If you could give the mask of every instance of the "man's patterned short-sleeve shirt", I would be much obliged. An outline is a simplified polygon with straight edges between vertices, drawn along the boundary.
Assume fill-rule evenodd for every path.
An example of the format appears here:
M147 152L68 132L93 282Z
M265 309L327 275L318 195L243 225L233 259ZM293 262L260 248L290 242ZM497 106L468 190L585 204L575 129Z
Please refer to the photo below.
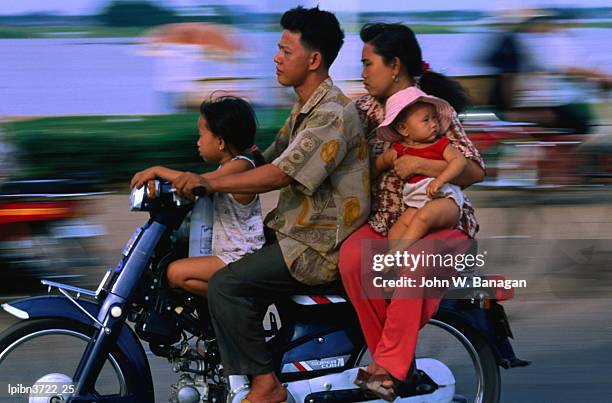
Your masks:
M370 187L368 150L362 124L354 104L328 78L322 82L305 104L295 104L290 115L271 146L264 153L264 157L295 181L280 191L278 205L265 219L265 224L276 232L285 261L292 276L302 283L313 285L333 281L337 276L338 249L342 241L365 222L370 210Z

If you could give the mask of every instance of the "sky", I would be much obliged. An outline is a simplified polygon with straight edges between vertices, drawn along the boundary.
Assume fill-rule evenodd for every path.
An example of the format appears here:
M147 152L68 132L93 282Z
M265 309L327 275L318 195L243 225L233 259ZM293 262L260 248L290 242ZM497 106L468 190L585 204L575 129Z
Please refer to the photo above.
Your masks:
M163 5L178 7L182 6L186 7L205 4L245 5L261 11L275 11L279 12L301 4L305 6L312 6L319 4L320 8L332 11L409 11L460 10L483 10L492 11L505 9L528 8L550 6L607 7L611 5L610 0L462 0L381 0L377 1L365 0L225 0L152 0ZM96 14L108 4L111 0L0 0L0 15L11 15L40 12L51 12L56 14L73 15L81 15Z

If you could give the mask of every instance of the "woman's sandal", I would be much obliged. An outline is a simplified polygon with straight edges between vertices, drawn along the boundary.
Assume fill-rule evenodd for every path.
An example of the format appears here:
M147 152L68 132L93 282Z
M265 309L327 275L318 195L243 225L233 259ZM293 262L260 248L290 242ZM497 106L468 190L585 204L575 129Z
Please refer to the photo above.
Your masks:
M395 385L398 383L394 378L387 374L371 374L365 370L359 369L357 376L354 383L362 389L373 394L382 399L389 402L393 402L396 397ZM385 381L391 381L394 385L390 387L382 386Z

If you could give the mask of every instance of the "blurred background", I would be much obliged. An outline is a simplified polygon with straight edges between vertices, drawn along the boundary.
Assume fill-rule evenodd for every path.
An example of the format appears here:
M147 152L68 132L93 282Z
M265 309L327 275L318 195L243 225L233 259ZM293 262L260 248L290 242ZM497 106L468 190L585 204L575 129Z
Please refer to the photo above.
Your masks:
M320 0L300 3L336 12L346 35L345 44L331 70L332 79L352 98L362 95L359 29L365 22L403 22L415 31L431 69L457 78L470 92L472 107L462 117L467 133L484 156L487 166L486 180L466 191L476 206L481 248L489 250L486 270L529 281L506 306L516 338L514 347L520 357L534 361L533 366L503 373L503 402L609 402L612 353L612 142L611 73L612 8L609 1L468 0L461 2L442 0L430 2ZM293 1L199 0L116 1L102 0L0 1L0 302L42 292L37 280L46 277L94 289L106 267L112 266L133 230L148 218L128 211L128 182L134 172L158 164L195 171L206 170L196 151L196 121L199 102L212 95L225 93L245 97L255 105L259 123L257 145L265 149L283 123L293 101L293 92L276 83L273 63L282 12L299 4ZM152 357L158 396L167 396L168 366ZM274 206L275 192L262 196L266 212ZM9 316L0 312L0 331L13 322Z

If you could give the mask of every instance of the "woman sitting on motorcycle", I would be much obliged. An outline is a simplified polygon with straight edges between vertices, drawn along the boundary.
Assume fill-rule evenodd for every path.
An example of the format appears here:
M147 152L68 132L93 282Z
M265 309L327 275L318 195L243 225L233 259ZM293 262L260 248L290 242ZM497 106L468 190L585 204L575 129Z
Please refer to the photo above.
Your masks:
M260 200L257 194L237 194L215 193L213 197L213 225L212 256L198 256L177 260L170 264L167 271L167 279L171 287L184 289L190 293L206 297L208 288L208 282L217 271L245 255L261 248L265 242ZM233 97L223 97L210 101L204 101L200 107L200 115L197 123L199 134L197 144L200 155L205 162L219 164L218 170L201 175L205 178L213 178L242 172L254 168L256 163L242 154L249 148L259 166L263 161L263 157L254 144L256 125L255 115L249 103L242 99ZM155 166L135 174L131 181L131 186L139 188L146 182L157 177L174 182L183 172L159 166Z
M373 361L355 383L373 392L383 399L394 400L396 383L409 377L415 351L418 331L424 326L437 310L441 296L426 299L423 295L406 298L394 297L389 301L384 298L365 298L363 292L367 285L362 283L361 247L364 241L386 240L368 223L352 234L343 244L340 251L339 266L342 282L357 313L365 339ZM355 101L365 126L372 162L391 145L377 138L376 129L384 119L384 105L387 98L401 90L417 85L425 93L444 99L450 103L456 111L462 111L467 106L467 98L461 87L453 81L440 74L432 72L422 59L420 47L412 30L400 24L380 24L365 25L359 34L364 43L362 55L364 85L369 94ZM464 171L452 182L464 188L483 179L484 173L483 161L475 147L467 137L455 112L448 129L444 134L452 145L464 155L468 162ZM403 180L413 175L436 177L445 169L447 162L443 160L432 160L414 156L401 156L394 164L394 180L389 181L389 186L395 186L399 191L396 200L377 200L374 210L384 201L387 208L391 203L402 209L401 192ZM446 229L432 232L423 239L445 239L468 240L474 237L478 227L471 204L466 197L458 223L454 229ZM452 247L439 253L462 253Z

